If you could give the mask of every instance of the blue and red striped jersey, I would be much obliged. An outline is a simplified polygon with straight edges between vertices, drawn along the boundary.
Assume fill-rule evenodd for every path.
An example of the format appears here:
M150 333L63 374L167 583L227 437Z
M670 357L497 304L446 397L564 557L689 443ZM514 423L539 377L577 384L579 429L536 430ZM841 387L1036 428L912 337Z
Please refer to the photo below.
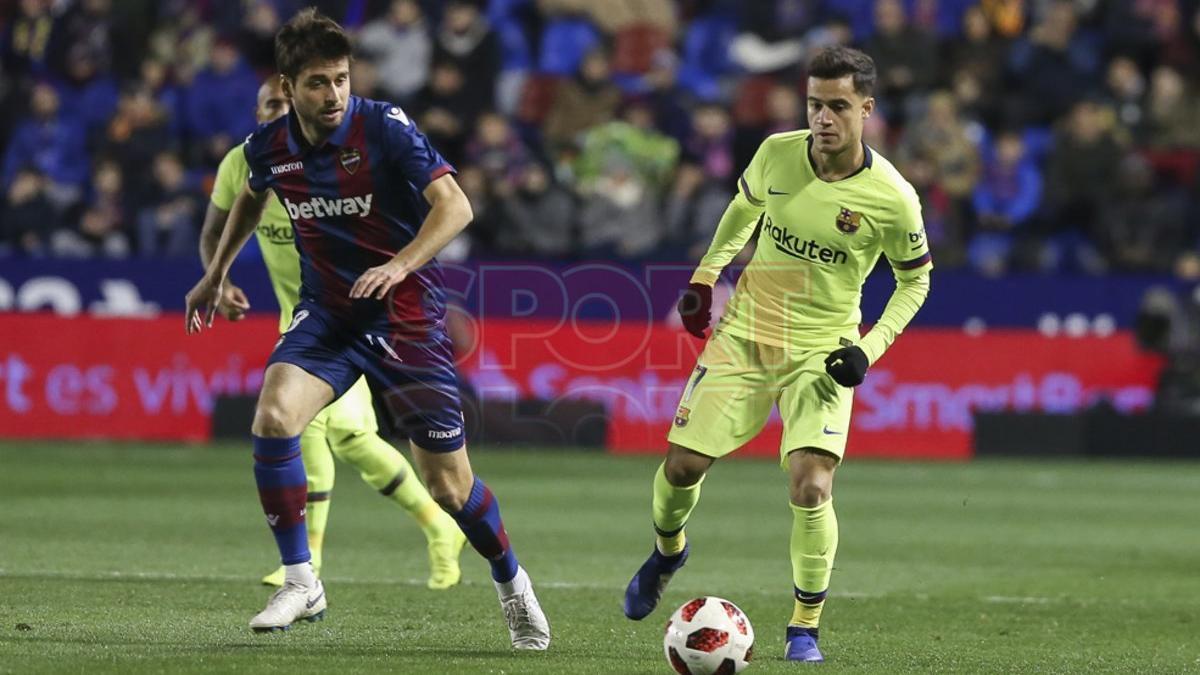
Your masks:
M249 187L256 192L272 188L290 216L301 261L301 299L309 299L355 326L387 330L401 334L421 334L441 326L446 309L442 270L435 258L397 285L385 300L351 299L348 291L366 269L385 263L416 236L430 208L422 193L430 182L454 170L398 106L351 95L340 127L320 147L307 144L293 112L258 128L245 142L244 151L250 170Z

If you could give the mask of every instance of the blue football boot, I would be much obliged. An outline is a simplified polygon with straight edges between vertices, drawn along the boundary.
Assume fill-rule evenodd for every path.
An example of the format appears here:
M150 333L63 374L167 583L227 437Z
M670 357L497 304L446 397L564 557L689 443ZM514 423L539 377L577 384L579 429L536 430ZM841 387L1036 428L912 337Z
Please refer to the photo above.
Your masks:
M627 617L634 620L641 620L650 614L656 607L667 584L675 572L683 566L688 558L690 545L685 545L683 551L673 556L666 556L659 552L657 547L633 577L627 587L624 600L624 612Z
M818 629L795 626L787 626L785 660L815 663L820 663L825 660L818 647Z

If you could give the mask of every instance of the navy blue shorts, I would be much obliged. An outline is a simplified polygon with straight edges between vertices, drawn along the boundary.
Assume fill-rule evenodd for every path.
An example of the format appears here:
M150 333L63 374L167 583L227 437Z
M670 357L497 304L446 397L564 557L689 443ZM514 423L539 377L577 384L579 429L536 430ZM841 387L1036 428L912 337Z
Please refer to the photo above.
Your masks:
M393 425L419 447L435 452L449 452L459 449L464 444L464 425L451 342L445 332L440 330L417 339L397 339L385 332L356 328L336 319L312 302L302 301L294 311L291 325L281 337L267 363L293 364L330 384L337 399L364 374L375 399L387 412Z

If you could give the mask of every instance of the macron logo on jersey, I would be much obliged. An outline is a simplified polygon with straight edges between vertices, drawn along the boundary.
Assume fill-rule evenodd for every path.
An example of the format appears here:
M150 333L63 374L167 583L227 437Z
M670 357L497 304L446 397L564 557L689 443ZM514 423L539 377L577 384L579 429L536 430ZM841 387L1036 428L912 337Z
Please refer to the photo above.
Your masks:
M287 199L283 199L283 203L292 220L344 216L357 216L364 217L370 214L373 197L373 192L361 197L357 196L339 199L314 198L303 202L294 203Z
M303 170L303 162L298 161L277 165L273 165L269 168L272 175L278 175L295 171Z

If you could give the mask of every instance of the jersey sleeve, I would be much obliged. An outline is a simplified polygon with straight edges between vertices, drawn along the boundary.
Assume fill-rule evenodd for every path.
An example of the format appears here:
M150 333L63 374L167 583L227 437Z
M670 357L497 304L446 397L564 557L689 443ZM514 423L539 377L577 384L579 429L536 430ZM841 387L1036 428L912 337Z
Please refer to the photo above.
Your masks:
M764 184L765 167L772 138L768 137L760 145L749 164L738 179L738 192L750 206L760 210L766 206L765 198L769 187Z
M212 204L221 210L229 211L242 188L247 182L248 170L243 149L236 146L225 155L218 168L211 197Z
M758 220L765 208L763 181L765 158L770 139L766 139L759 147L749 165L739 178L737 192L718 223L712 242L693 274L691 282L713 286L721 272L744 247L758 224Z
M247 167L247 178L249 186L252 191L257 193L262 192L269 187L268 177L269 175L262 163L257 161L256 154L254 151L254 134L243 144L243 154Z
M449 163L432 145L427 138L401 108L394 106L383 108L382 133L385 162L400 173L421 192L432 182L443 175L457 173Z
M921 214L921 206L916 192L909 185L905 185L898 190L895 222L889 224L884 228L883 243L884 253L892 267L897 278L912 278L928 272L932 267L932 259Z

